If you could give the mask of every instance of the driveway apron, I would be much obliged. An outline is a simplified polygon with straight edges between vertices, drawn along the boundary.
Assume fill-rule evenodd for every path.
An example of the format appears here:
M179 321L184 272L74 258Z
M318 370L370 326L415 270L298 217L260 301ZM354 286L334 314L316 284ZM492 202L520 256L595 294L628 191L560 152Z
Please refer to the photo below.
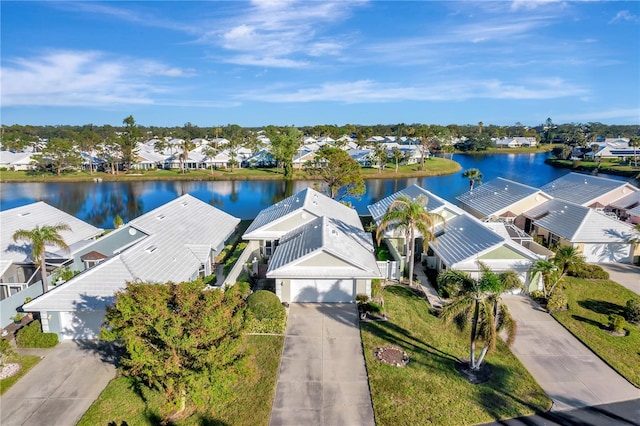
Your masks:
M42 425L71 426L76 424L85 412L115 375L115 369L112 358L106 361L104 357L110 355L90 342L63 341L54 348L47 350L42 360L0 397L0 425L5 426L29 425L37 426Z
M517 323L518 331L512 350L553 401L552 411L561 411L640 398L640 391L606 364L528 297L521 295L506 295L502 297Z
M366 426L375 424L361 340L357 310L354 304L309 304L293 303L290 307L286 330L286 334L270 421L271 426L290 425L357 425Z

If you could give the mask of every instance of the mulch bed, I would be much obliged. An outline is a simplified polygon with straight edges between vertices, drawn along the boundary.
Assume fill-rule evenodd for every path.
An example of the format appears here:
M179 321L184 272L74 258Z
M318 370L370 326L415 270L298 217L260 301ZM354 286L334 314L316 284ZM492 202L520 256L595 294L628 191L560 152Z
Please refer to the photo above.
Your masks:
M399 367L404 367L408 364L410 359L407 353L405 352L399 347L392 345L388 345L376 349L375 354L376 359L387 364Z
M469 367L469 360L460 360L456 362L456 370L468 381L472 384L481 384L487 382L491 378L493 371L492 367L488 364L486 362L481 365L479 370L471 370Z

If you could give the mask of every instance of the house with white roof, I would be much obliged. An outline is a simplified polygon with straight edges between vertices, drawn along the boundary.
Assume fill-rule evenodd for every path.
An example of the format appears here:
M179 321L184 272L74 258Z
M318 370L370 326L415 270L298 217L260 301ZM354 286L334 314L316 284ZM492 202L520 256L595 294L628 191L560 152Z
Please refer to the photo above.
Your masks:
M103 233L103 229L97 228L43 202L37 202L31 204L6 210L0 212L0 248L1 252L0 263L0 326L6 326L10 321L10 317L16 314L15 309L23 304L26 298L34 298L43 293L42 278L42 272L39 265L31 256L31 245L25 241L13 242L13 234L20 229L31 230L38 226L53 226L61 223L69 226L70 230L59 231L60 235L69 247L69 252L54 246L46 245L45 262L47 269L46 277L49 283L51 279L50 273L58 267L72 263L74 258Z
M23 306L24 311L40 313L43 331L57 333L61 339L91 339L96 337L104 320L106 308L115 302L115 294L125 288L127 282L136 281L158 283L189 281L212 274L215 255L224 248L226 241L233 235L240 220L190 195L184 195L139 217L74 253L75 260L72 267L80 273L71 279Z
M632 226L591 208L559 199L552 199L522 214L530 221L531 230L547 245L572 246L581 252L587 262L598 263L611 263L615 262L628 263L632 262L634 255L640 254L640 248L636 248L628 241L635 233Z
M14 152L2 150L0 153L0 168L5 168L9 170L17 171L34 170L36 167L33 162L32 158L33 154L32 152Z
M516 232L513 239L504 224L487 224L480 221L456 206L417 185L413 185L387 197L368 207L374 221L378 225L391 204L399 195L405 195L412 199L416 199L421 195L427 197L428 202L426 208L429 212L441 215L445 220L444 224L438 223L434 228L436 239L428 244L428 249L425 254L422 249L423 243L420 233L416 237L416 246L414 252L419 255L427 267L439 271L447 269L455 269L467 272L475 277L480 273L477 261L481 261L496 272L512 270L517 272L523 283L530 284L529 270L535 261L546 258L548 251L532 252L524 244L532 239ZM399 229L389 228L384 237L392 253L406 256L407 250L404 232ZM529 290L539 289L539 280L529 286Z
M522 213L553 198L540 189L504 178L498 177L456 197L462 209L480 220L494 221L513 222L524 230L524 221Z
M363 230L360 219L356 211L311 188L307 188L261 211L243 235L243 239L249 241L248 250L253 250L268 260L267 278L275 279L276 293L282 302L354 302L357 294L370 294L371 279L381 277L373 252L373 243L371 235Z
M554 198L563 200L584 206L597 209L601 209L605 208L615 201L629 194L640 190L629 182L585 174L575 173L571 172L541 187L540 189Z
M635 191L611 203L608 207L620 220L627 221L633 224L637 224L640 223L640 191Z
M495 138L494 142L498 148L508 148L529 147L533 147L537 145L536 137L506 137L504 138Z

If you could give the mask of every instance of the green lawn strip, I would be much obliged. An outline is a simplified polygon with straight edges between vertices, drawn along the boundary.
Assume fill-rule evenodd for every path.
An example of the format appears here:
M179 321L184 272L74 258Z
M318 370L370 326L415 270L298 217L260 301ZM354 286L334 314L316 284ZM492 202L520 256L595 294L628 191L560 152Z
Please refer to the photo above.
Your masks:
M553 158L549 158L544 162L554 167L565 168L580 171L587 171L591 172L597 169L599 173L607 174L611 174L623 176L632 177L639 175L639 169L633 166L633 161L628 164L621 164L617 161L611 161L607 160L600 163L592 161L578 160L564 160Z
M7 363L16 363L20 364L20 368L18 372L14 375L5 379L0 380L0 395L4 394L7 390L39 362L40 362L42 358L38 356L24 355L17 355L9 357Z
M254 369L251 376L234 385L233 399L214 407L207 413L196 413L176 423L176 425L185 426L208 424L251 425L268 425L284 337L258 335L256 336L247 336L247 348L250 352ZM81 419L78 425L106 425L112 423L119 425L124 422L130 425L154 425L160 423L159 408L162 403L161 393L142 386L136 388L134 379L127 377L119 377L112 380L106 388Z
M629 335L622 337L613 336L606 332L609 314L622 314L627 300L638 296L630 290L614 282L607 280L592 280L573 278L567 278L564 291L569 301L569 311L553 313L554 318L602 359L635 386L640 388L640 329L637 325L629 324L625 327Z
M495 352L487 355L487 362L493 367L493 375L490 381L481 385L472 385L455 370L455 360L468 357L468 334L459 332L455 327L445 325L431 313L426 302L404 287L387 287L384 292L385 307L390 321L361 323L361 331L374 410L378 425L421 424L455 425L480 423L526 415L548 410L552 403L537 383L510 350L500 341ZM387 365L375 359L374 352L377 347L392 344L402 347L411 358L407 367L403 368Z

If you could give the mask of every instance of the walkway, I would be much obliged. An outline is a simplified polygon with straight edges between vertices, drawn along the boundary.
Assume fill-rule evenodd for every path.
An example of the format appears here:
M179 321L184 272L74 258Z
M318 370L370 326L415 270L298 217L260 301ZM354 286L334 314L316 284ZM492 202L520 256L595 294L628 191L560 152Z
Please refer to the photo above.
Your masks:
M308 304L292 303L290 307L282 356L270 421L270 426L291 425L359 425L366 426L375 424L373 411L359 328L359 321L355 304Z
M19 350L25 353L41 355L45 358L17 382L0 398L0 425L5 426L29 425L33 426L46 425L71 426L76 424L85 412L115 375L115 368L113 364L113 354L105 352L93 342L83 342L63 341L52 349L42 350Z
M517 320L518 330L515 342L511 349L544 390L554 403L551 411L561 411L640 398L640 391L619 375L572 335L554 319L527 296L521 295L504 295L503 299L506 303L512 315Z

